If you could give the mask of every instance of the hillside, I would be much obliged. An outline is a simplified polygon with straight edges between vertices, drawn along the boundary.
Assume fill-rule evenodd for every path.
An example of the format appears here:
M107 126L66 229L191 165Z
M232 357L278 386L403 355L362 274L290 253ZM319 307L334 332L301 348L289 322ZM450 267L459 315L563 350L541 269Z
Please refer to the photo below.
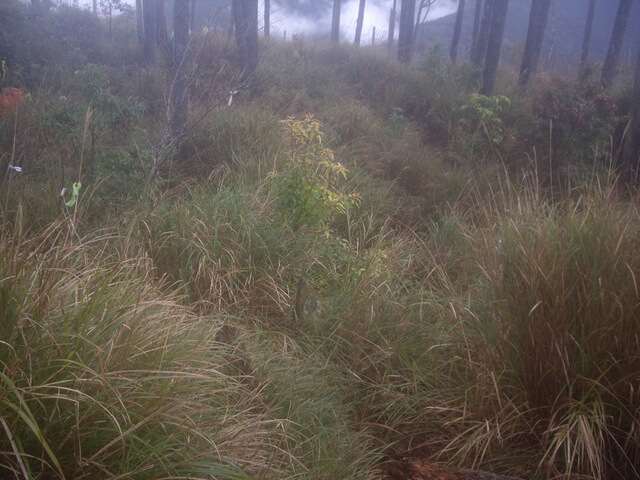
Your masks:
M586 75L578 83L546 71L525 93L517 89L514 70L502 68L493 97L476 95L479 73L462 61L454 66L436 51L409 69L375 49L306 41L261 40L259 65L249 84L243 82L235 42L214 29L193 34L190 45L188 129L178 148L170 126L175 63L164 47L146 64L132 24L125 16L114 19L112 38L105 20L70 6L42 7L9 0L0 4L1 44L7 54L3 87L24 88L20 101L5 96L0 118L0 478L34 479L371 480L476 480L639 479L640 451L640 198L634 178L618 171L619 132L629 121L630 83L604 91L598 78Z
M575 70L579 61L586 18L586 0L563 0L552 2L541 59L550 69L563 67ZM590 59L602 62L606 55L616 13L617 2L606 0L599 0L596 4L596 9L590 47ZM505 31L504 45L507 50L511 48L522 50L527 31L531 0L510 0ZM418 39L427 44L441 43L447 52L450 44L455 18L455 13L427 23L418 34ZM640 4L636 1L633 6L620 57L628 62L637 50L640 43L640 30L636 26L640 24ZM468 58L471 40L475 2L467 2L463 22L460 51L463 58Z

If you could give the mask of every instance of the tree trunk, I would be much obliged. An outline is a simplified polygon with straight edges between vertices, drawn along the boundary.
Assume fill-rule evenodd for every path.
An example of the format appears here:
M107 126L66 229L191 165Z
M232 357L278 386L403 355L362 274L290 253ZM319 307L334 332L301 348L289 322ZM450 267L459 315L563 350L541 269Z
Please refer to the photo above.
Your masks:
M520 88L525 89L529 82L532 74L536 71L544 37L551 0L532 0L527 34L524 52L518 81Z
M93 0L93 14L97 16L98 15L97 4L97 0Z
M139 44L144 45L144 24L143 17L142 0L136 0L136 14L137 32L138 40Z
M270 0L264 0L264 33L265 37L269 37L270 35Z
M340 24L341 4L341 0L333 0L332 26L331 29L331 43L339 43L340 35Z
M154 56L155 32L155 0L143 0L144 32L144 58L146 63L152 63Z
M583 41L581 52L581 58L580 62L579 71L583 70L586 64L588 57L591 36L594 17L596 0L590 0L588 10Z
M602 83L605 88L609 87L612 83L615 76L618 59L629 18L633 0L620 0L608 51L605 60L602 72Z
M634 180L637 186L640 172L640 48L637 55L634 83L630 113L632 117L628 131L626 135L623 156L623 179L626 175L626 180Z
M450 52L450 58L452 63L456 62L457 53L458 49L461 31L465 5L465 0L459 0L458 10L457 11L454 30Z
M390 12L389 22L388 37L388 41L387 46L389 53L389 55L393 55L394 37L395 33L396 13L396 8L397 4L396 0L393 0L393 6Z
M471 41L470 56L474 49L477 39L480 22L482 10L482 0L476 0L474 15L474 19L472 35Z
M363 23L365 7L366 0L359 0L359 7L356 27L355 38L354 42L356 46L360 45L362 29L363 27Z
M189 37L189 0L175 0L173 14L174 36L173 61L175 75L171 98L172 110L171 122L173 138L176 143L177 149L177 157L179 161L184 160L181 146L186 129L188 114L188 71L187 52Z
M506 20L508 5L508 0L494 0L494 5L489 39L483 74L483 83L479 93L486 96L490 96L493 94L499 61Z
M481 67L484 63L491 32L492 20L495 0L484 0L484 6L476 41L471 52L470 62L477 67Z
M156 0L156 6L155 11L156 15L155 24L156 30L155 34L156 40L156 44L165 48L168 44L167 24L166 13L165 0ZM187 19L188 17L188 11L187 13Z
M413 34L415 10L415 0L401 0L401 6L399 27L398 48L398 61L406 66L410 64L413 51Z
M242 81L246 82L254 72L257 66L259 57L258 38L258 0L233 0L233 7L235 26L236 40L242 73Z

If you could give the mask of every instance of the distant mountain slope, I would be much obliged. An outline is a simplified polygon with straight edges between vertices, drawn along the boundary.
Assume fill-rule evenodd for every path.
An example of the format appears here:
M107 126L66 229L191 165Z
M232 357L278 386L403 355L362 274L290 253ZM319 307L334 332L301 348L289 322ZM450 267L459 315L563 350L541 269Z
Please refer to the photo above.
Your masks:
M571 68L575 67L579 60L587 13L587 0L553 0L548 22L541 60L551 67L561 65ZM594 60L603 61L607 51L618 4L618 0L597 0L589 57ZM510 0L505 33L504 45L507 49L506 59L509 60L508 49L512 49L513 57L520 57L514 54L523 50L527 30L531 0ZM448 52L455 21L455 13L424 24L418 34L418 41L427 45L432 45L438 42L442 44L443 51ZM640 44L640 1L636 1L633 6L621 53L622 58L632 57ZM476 1L470 0L466 4L459 54L461 58L468 57L471 40L474 12Z

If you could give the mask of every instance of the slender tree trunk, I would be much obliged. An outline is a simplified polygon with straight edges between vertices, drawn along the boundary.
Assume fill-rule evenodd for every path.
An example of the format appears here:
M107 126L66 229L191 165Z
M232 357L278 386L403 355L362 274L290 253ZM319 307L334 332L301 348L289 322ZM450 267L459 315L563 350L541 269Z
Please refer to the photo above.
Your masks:
M362 29L363 27L363 23L365 7L366 0L359 0L359 8L356 27L355 38L354 42L356 46L360 45Z
M602 83L605 88L609 87L612 83L615 76L618 59L629 18L633 0L620 0L607 55L603 66L602 75Z
M136 16L137 30L138 40L139 44L144 44L144 24L143 17L142 0L136 0Z
M583 41L582 45L581 54L581 58L580 62L579 71L583 70L586 64L588 57L591 36L594 17L596 0L590 0L588 10Z
M398 61L406 66L410 64L413 51L413 34L415 10L415 0L401 0L401 4L398 41Z
M456 16L455 24L451 47L450 52L450 58L452 63L456 62L457 53L458 49L461 32L463 18L465 5L465 0L459 0L458 8Z
M527 34L524 52L520 69L519 80L519 84L520 88L525 89L529 82L532 74L536 71L544 37L551 0L532 0Z
M97 0L93 0L93 14L97 16L98 15L97 6Z
M341 4L341 0L333 0L332 26L331 29L331 43L339 43L340 37L340 24Z
M395 32L396 14L396 8L397 4L396 0L393 0L393 6L390 12L389 22L388 37L388 41L387 45L388 49L390 55L393 55L394 39Z
M474 15L474 19L472 35L471 42L470 54L474 50L477 39L480 22L482 10L482 4L483 4L482 0L476 0Z
M483 11L477 36L474 46L475 47L471 52L470 62L477 67L481 67L484 62L491 32L492 20L495 0L484 0Z
M264 0L264 33L265 37L269 37L270 35L270 0Z
M235 23L236 39L242 72L242 81L246 82L254 72L257 66L259 57L258 38L258 0L233 0L233 7Z
M483 73L483 83L479 93L486 96L492 96L500 57L508 6L508 0L494 0L494 7L491 25L491 29Z
M144 54L145 62L150 63L153 61L154 56L155 34L155 0L143 0L144 32Z
M184 160L181 146L186 129L188 114L188 70L187 53L189 37L189 0L175 0L173 14L174 36L173 61L175 75L171 98L172 110L171 122L173 138L177 145L177 157L178 161Z
M640 172L640 47L637 54L634 84L631 107L631 111L632 119L628 131L626 135L623 156L623 176L628 176L627 180L634 180L637 185Z
M166 13L165 0L156 0L155 12L156 14L155 24L156 30L155 34L156 38L156 44L165 48L168 44L168 40L167 25ZM188 17L188 11L187 13L187 19Z

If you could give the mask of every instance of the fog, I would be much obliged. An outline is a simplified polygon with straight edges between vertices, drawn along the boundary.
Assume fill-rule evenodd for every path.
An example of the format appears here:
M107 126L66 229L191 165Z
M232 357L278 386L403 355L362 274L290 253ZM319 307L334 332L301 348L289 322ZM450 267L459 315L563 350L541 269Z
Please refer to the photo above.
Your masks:
M273 34L282 34L286 31L289 38L293 34L302 34L309 37L328 35L330 31L332 7L333 0L272 0L271 14L272 30ZM386 40L388 30L389 14L394 0L367 0L362 35L363 43L370 42L374 25L377 39ZM358 9L359 0L343 0L341 15L341 39L347 41L354 39ZM457 8L458 0L437 0L429 12L427 20L432 20L454 13ZM85 8L91 8L92 0L63 0L63 3L76 4ZM259 0L259 16L262 27L264 0ZM124 3L135 6L135 0L123 0ZM196 0L205 3L211 0ZM397 0L399 10L401 0Z

